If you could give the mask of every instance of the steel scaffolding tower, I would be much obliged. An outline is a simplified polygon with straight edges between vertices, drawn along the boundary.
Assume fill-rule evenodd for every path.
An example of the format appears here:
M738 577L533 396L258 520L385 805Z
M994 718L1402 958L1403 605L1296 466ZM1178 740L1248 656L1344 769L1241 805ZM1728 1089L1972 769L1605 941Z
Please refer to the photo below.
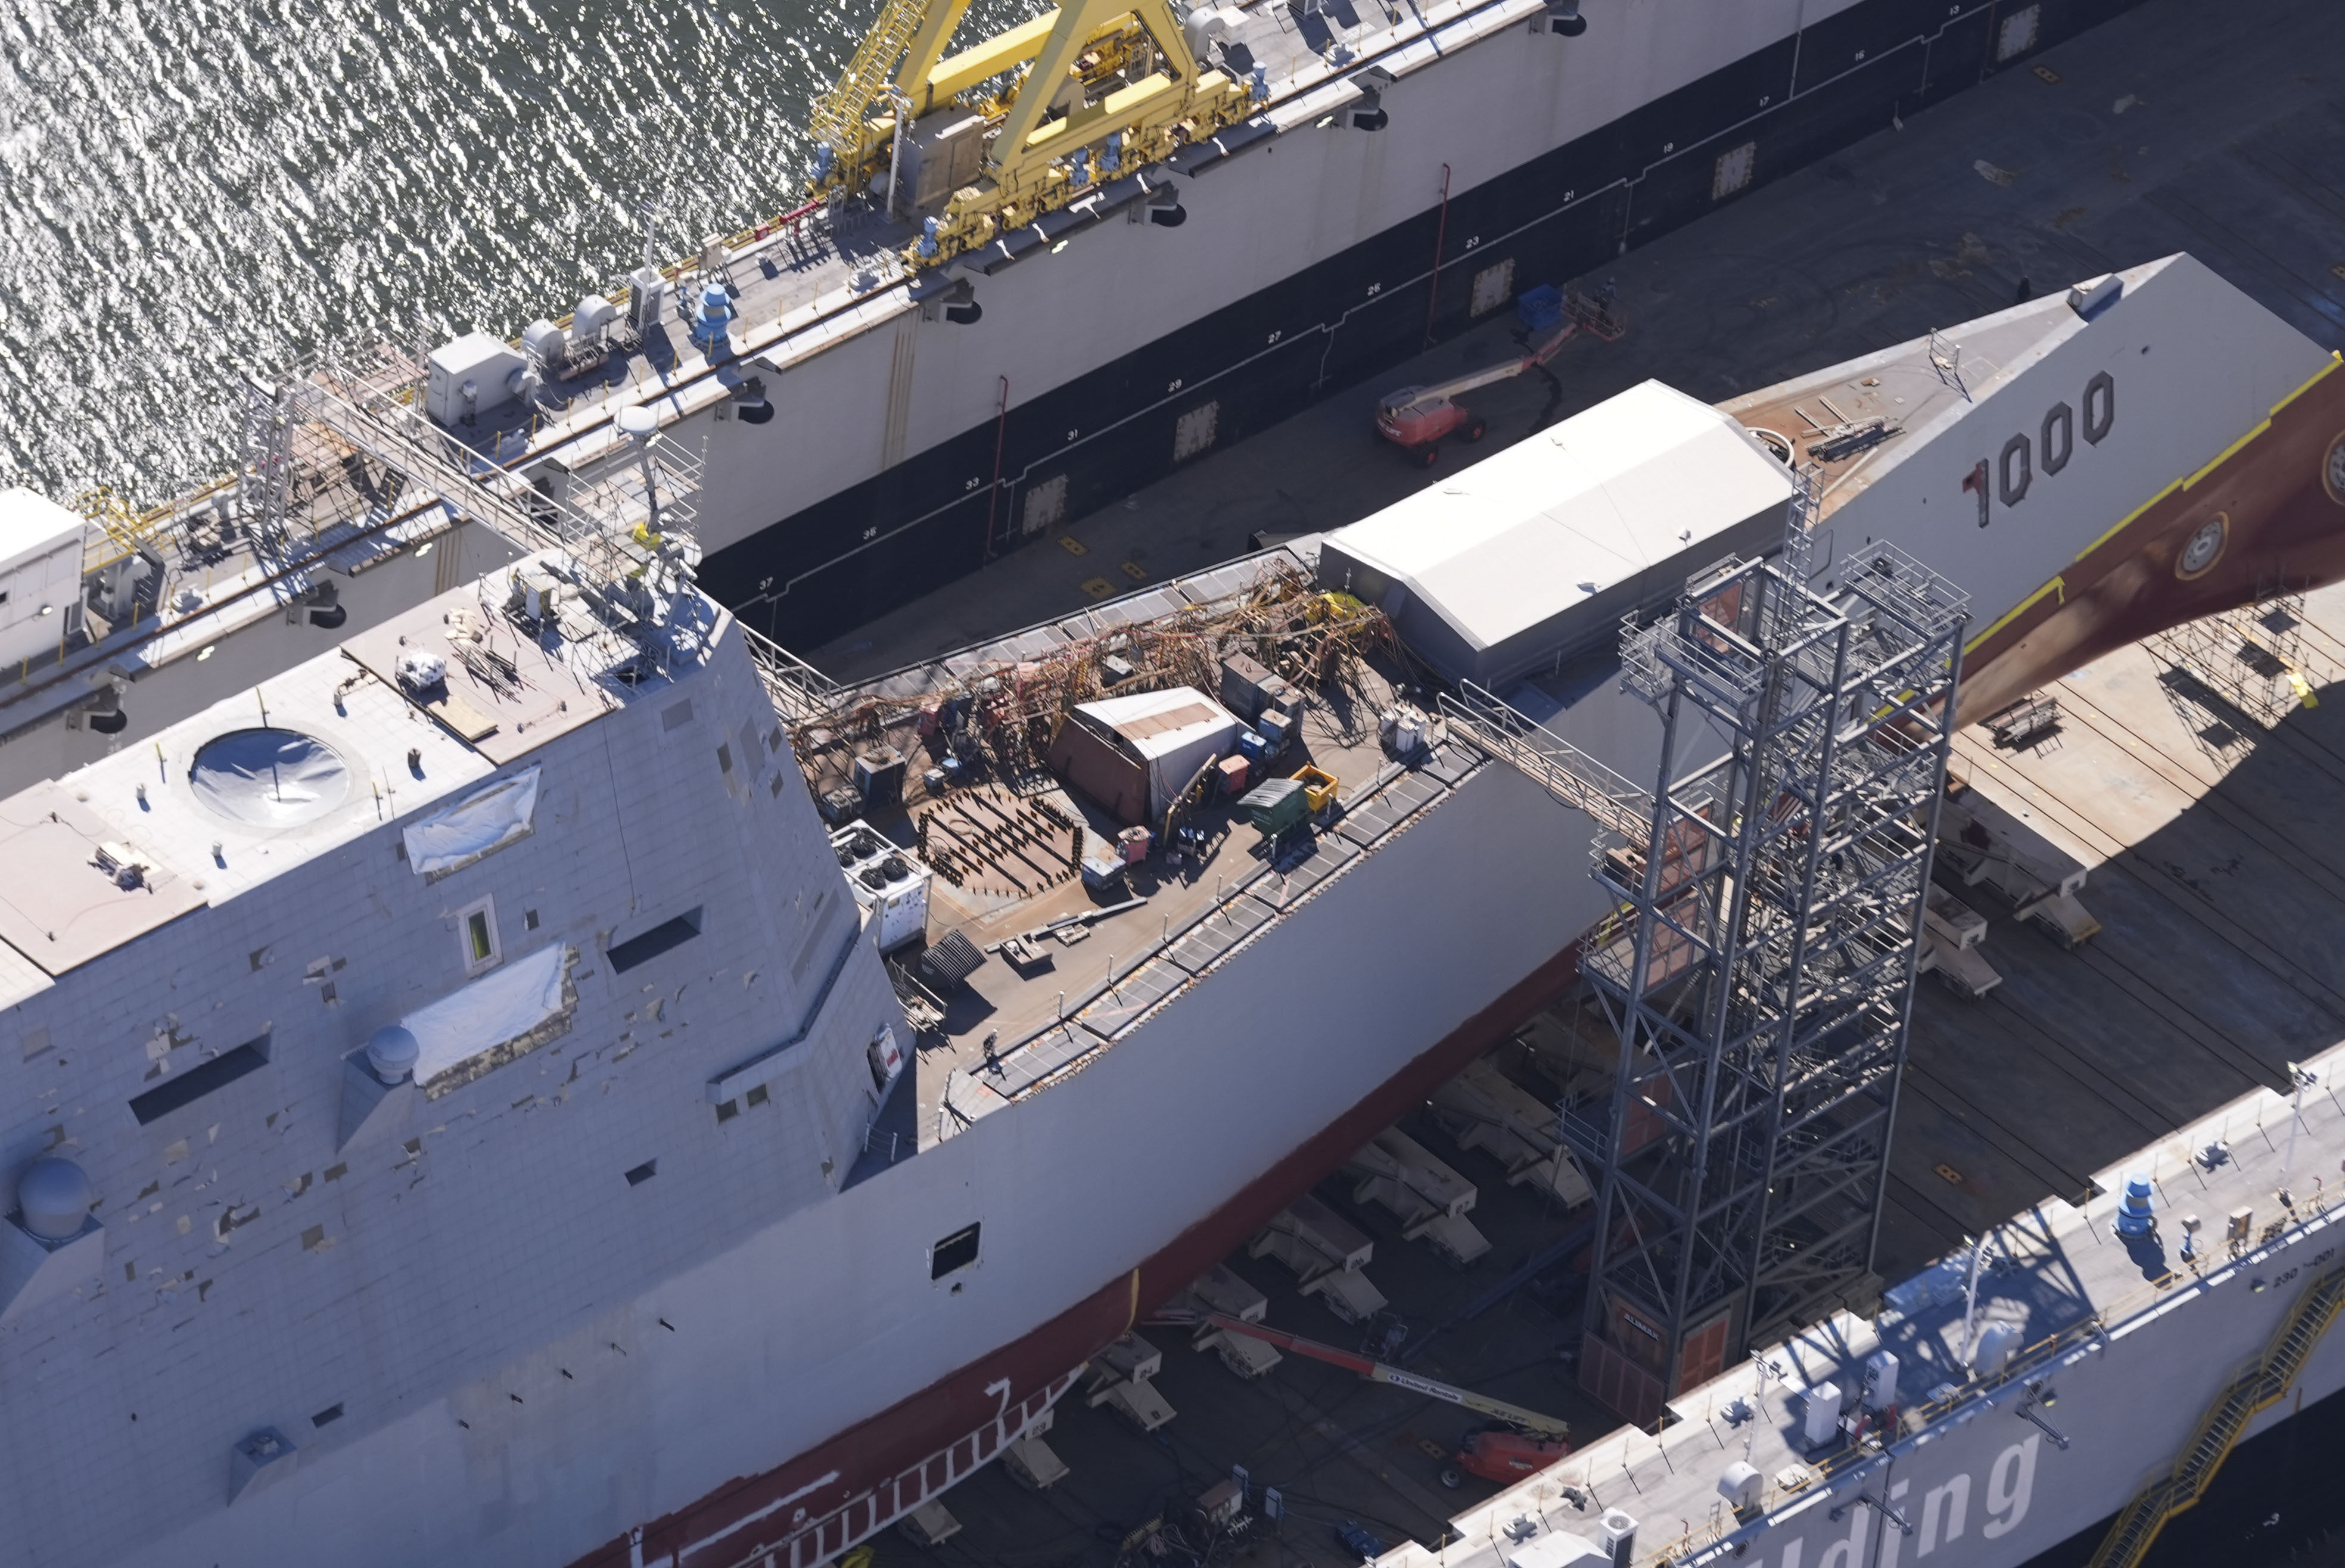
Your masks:
M1619 1070L1608 1105L1565 1110L1564 1135L1599 1179L1599 1204L1580 1370L1583 1385L1616 1410L1650 1426L1670 1397L1712 1376L1786 1324L1868 1295L1937 813L1952 736L1966 601L1957 590L1892 546L1870 545L1814 592L1804 554L1811 503L1797 508L1782 557L1723 566L1692 581L1675 614L1623 637L1623 683L1661 714L1665 741L1649 821L1598 841L1596 876L1618 899L1615 916L1585 940L1580 971L1620 1035Z
M2203 747L2222 758L2251 747L2259 730L2269 732L2312 695L2320 678L2308 669L2302 633L2306 582L2291 580L2285 573L2259 581L2251 603L2205 616L2150 638L2149 650L2167 668L2163 679L2167 697Z

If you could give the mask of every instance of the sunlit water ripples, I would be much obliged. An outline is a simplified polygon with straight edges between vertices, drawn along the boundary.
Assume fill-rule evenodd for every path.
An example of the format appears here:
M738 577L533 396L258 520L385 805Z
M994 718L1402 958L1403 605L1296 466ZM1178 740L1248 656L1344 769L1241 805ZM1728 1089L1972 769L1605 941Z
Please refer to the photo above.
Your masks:
M474 327L505 335L615 280L640 259L649 204L664 259L793 206L800 188L805 108L869 24L875 0L718 0L629 8L595 0L424 0L66 3L20 0L0 6L0 484L27 483L62 501L101 482L147 504L234 465L239 377L330 347L362 348L387 338L430 342ZM974 9L972 27L1029 7L1003 0Z

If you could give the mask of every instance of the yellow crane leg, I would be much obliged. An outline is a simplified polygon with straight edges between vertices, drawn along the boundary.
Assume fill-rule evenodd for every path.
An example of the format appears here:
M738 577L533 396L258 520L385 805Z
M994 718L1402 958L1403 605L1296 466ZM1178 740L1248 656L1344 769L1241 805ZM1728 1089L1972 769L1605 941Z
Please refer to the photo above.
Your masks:
M1054 8L1023 24L941 61L923 56L917 43L906 67L907 91L913 95L917 113L927 113L944 101L982 81L1008 71L1037 54L1055 25L1060 13ZM950 36L949 32L937 41L939 46Z

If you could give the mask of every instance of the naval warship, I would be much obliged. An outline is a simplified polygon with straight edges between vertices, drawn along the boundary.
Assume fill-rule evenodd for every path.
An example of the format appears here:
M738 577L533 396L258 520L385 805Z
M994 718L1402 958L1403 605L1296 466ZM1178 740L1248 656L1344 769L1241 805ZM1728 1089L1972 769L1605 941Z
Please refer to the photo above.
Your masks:
M611 422L622 408L650 408L675 439L705 450L712 478L701 514L705 586L752 626L792 646L814 647L1343 387L1507 309L1520 288L1599 270L1616 257L2123 12L2123 0L1782 0L1731 5L1560 0L1313 0L1195 6L1072 0L993 36L957 40L966 0L889 0L810 120L815 158L802 205L673 258L651 240L631 277L523 327L495 323L429 349L431 412L481 455L553 492L609 460Z
M83 765L10 784L0 922L10 1209L0 1228L0 1375L10 1391L7 1561L820 1564L1028 1443L1100 1353L1573 981L1619 909L1588 855L1633 827L1640 784L1678 751L1612 662L1621 624L1665 626L1689 580L1758 564L1824 603L1872 594L1926 624L1967 704L2001 703L2123 639L2344 571L2345 381L2327 354L2185 256L2113 275L1715 408L1649 382L1377 516L851 689L829 683L698 590L691 530L708 472L653 420L616 426L627 460L556 495L475 466L420 412L402 371L316 365L273 392L274 439L238 483L236 550L213 564L11 492L6 629L30 744L103 748ZM2036 1350L1907 1408L1931 1453L1927 1551L1999 1564L2079 1507L2113 1508L2166 1432L2016 1526L2046 1455L1974 1412L2043 1393ZM1807 1531L1831 1508L1854 1568L1870 1512L1918 1507L1875 1445L1734 1501ZM1589 1354L1618 1407L1680 1409L1722 1369L1623 1344ZM1270 769L1278 740L1313 814L1258 841L1208 795L1233 762ZM2066 1381L2135 1376L2110 1313L2045 1321ZM2283 1300L2210 1266L2189 1333L2258 1339ZM470 582L429 581L461 515L502 557ZM150 689L149 659L182 694L141 733L117 721ZM1904 1292L1915 1335L1944 1331L1942 1281ZM2239 1268L2296 1242L2287 1226L2246 1236ZM320 592L382 572L381 603ZM212 526L202 497L173 526Z

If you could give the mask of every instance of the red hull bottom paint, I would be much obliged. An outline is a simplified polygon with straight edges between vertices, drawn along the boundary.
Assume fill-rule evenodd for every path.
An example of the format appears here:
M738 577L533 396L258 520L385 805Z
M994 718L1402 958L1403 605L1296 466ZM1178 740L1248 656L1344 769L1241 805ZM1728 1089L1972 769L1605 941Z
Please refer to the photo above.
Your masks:
M955 1375L772 1471L743 1479L581 1560L579 1568L672 1563L678 1568L812 1567L875 1533L993 1456L1071 1385L1075 1369L1258 1230L1281 1209L1338 1167L1344 1158L1569 986L1576 972L1576 948L1550 960L1133 1271ZM2211 464L2171 485L2080 554L2071 568L1973 642L1961 699L1965 713L1986 714L2039 685L2129 642L2205 615L2248 603L2280 581L2296 589L2345 580L2345 480L2327 477L2345 440L2345 376L2334 363ZM2185 544L2218 517L2224 540L2213 561L2185 576Z
M1960 709L1967 715L1985 717L2034 689L2123 646L2198 618L2252 602L2259 592L2319 587L2345 579L2345 484L2336 477L2340 443L2345 443L2345 371L2334 361L2213 462L2170 485L2076 557L2073 564L2025 603L1980 635L1966 652ZM2215 558L2187 575L2186 545L2210 523L2220 530Z
M947 1456L966 1452L989 1460L1071 1384L1074 1370L1128 1330L1142 1310L1162 1303L1262 1229L1277 1211L1340 1166L1344 1158L1569 987L1576 976L1576 946L1543 965L1145 1262L1027 1335L779 1468L739 1481L580 1560L577 1568L674 1564L678 1568L740 1568L770 1561L777 1568L811 1568L898 1519L942 1487L923 1491L915 1479L948 1472Z

